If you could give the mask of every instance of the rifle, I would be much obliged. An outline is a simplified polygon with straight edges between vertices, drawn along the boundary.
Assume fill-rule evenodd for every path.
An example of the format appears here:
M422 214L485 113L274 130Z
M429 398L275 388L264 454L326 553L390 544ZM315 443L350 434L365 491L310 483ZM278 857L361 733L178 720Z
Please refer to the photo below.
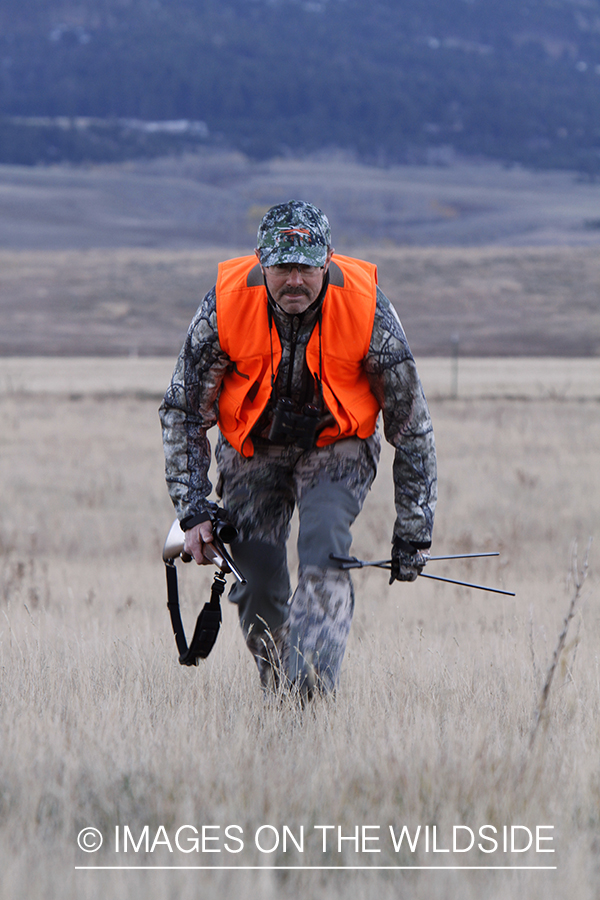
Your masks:
M355 557L338 556L330 553L330 559L339 563L341 569L346 570L355 568L374 567L391 570L391 559L372 561L359 560ZM417 574L422 577L454 584L480 590L512 596L517 596L514 592L452 579L426 573L421 571ZM483 553L461 554L430 557L425 559L425 564L430 561L492 557L499 556L499 552L487 552Z
M180 611L177 573L174 561L178 558L188 564L193 558L183 550L185 537L177 519L173 523L166 538L162 555L166 570L168 607L179 655L179 664L187 666L197 666L199 659L204 659L209 655L216 641L222 620L220 601L226 582L225 574L232 573L241 584L245 584L246 580L223 543L229 543L237 538L237 531L221 509L211 518L213 528L213 541L205 544L203 550L204 556L216 565L219 571L214 575L210 601L205 604L198 617L191 644L187 644Z

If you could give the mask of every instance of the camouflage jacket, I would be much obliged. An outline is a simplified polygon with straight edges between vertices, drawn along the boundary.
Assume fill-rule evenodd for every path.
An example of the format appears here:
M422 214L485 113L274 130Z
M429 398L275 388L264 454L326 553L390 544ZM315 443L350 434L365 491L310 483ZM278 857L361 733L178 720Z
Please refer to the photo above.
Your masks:
M382 409L385 438L395 447L393 475L397 516L393 532L418 547L430 545L437 492L435 445L430 415L412 355L400 321L388 299L378 287L372 336L364 364L372 391ZM217 327L216 292L214 287L204 298L191 323L170 384L160 408L168 489L179 518L202 512L207 508L212 487L208 475L211 453L206 431L217 423L219 392L223 376L231 362L220 346ZM290 384L290 395L299 409L306 402L315 402L315 387L304 361L304 351L317 320L317 313L312 307L300 316L290 316L274 305L273 318L281 340L282 356L272 397L252 433L255 445L265 444L270 429L273 403L277 396L285 395ZM325 410L321 425L331 421L330 414ZM290 351L292 330L295 338L295 352ZM292 372L288 378L291 358Z

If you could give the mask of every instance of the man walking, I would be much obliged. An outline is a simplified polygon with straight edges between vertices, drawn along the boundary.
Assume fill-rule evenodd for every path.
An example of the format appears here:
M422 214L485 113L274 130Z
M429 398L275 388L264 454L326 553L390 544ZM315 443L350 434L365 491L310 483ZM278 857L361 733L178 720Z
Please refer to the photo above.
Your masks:
M218 496L239 533L231 551L248 582L231 588L230 599L237 604L244 638L256 661L263 687L275 686L282 677L305 697L335 689L350 629L354 600L351 577L329 555L349 555L352 526L375 476L381 450L377 419L382 411L385 437L396 448L393 470L397 517L392 532L392 581L413 581L422 569L431 540L436 497L436 461L432 425L415 364L398 317L378 285L375 265L333 253L328 218L312 204L293 200L270 208L259 225L256 254L220 264L216 286L205 296L191 324L161 409L167 485L185 535L185 549L200 564L207 562L202 551L212 534L208 429L217 423ZM292 598L286 556L291 516L297 504L299 513L299 580Z

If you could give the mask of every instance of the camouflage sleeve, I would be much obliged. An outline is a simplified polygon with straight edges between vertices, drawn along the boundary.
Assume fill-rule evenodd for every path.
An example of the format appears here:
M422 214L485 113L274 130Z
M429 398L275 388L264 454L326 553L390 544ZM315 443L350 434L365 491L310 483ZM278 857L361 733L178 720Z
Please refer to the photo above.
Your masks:
M393 470L396 516L393 534L411 542L418 548L428 547L431 541L437 493L437 469L433 430L428 408L414 360L400 321L388 298L378 288L375 318L369 350L364 364L370 381L370 386L382 409L385 435L388 442L396 448Z
M229 364L229 358L220 347L217 328L216 309L216 293L214 287L204 298L192 321L175 367L171 382L159 410L163 433L166 481L168 489L179 519L205 511L211 505L208 500L212 487L208 474L211 456L210 445L206 431L218 421L218 396L223 376Z

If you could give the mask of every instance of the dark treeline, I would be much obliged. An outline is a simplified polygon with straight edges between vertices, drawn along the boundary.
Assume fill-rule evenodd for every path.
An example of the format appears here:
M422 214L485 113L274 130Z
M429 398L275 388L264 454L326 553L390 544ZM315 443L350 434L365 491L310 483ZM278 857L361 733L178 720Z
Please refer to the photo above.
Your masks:
M256 158L335 147L352 151L365 161L385 163L436 161L455 151L541 167L573 167L592 176L600 170L600 0L374 0L95 0L3 0L0 20L0 161L32 163L54 159L114 159L182 150L195 144L179 137L136 135L114 123L116 119L168 120L183 119L206 122L211 141L233 146ZM105 128L68 129L51 124L32 126L13 121L15 117L58 117L94 117L110 121Z

